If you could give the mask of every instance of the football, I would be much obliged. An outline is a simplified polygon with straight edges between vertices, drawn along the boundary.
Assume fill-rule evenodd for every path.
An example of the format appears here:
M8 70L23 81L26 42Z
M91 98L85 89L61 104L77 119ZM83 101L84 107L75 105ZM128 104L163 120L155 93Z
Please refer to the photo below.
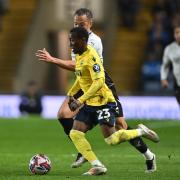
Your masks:
M46 174L50 171L51 167L51 162L47 156L43 154L36 154L38 155L34 155L30 160L29 165L29 169L32 174L37 174L42 175Z

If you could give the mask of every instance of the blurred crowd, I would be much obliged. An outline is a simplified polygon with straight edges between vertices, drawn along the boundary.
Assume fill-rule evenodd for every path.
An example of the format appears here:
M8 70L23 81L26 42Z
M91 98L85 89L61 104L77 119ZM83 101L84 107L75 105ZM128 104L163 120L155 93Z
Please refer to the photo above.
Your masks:
M8 10L9 0L0 0L0 31L2 31L2 27L3 17L7 11Z
M119 11L118 10L119 14L120 19L119 17L120 23L119 21L120 25L121 25L128 28L131 28L135 27L136 23L136 19L140 6L140 4L139 0L117 0L117 4Z
M143 66L142 67L142 90L145 94L149 95L154 94L158 94L161 92L160 75L160 68L162 63L162 59L164 48L174 40L173 33L173 27L180 19L180 0L157 0L152 3L151 10L151 15L152 23L148 31L148 42L146 48ZM142 0L117 0L117 3L119 11L120 21L120 25L129 29L129 30L133 30L136 26L136 19L142 5ZM169 89L167 89L166 93L171 92L173 88L173 81L170 80L171 84L170 83ZM173 75L170 75L169 79L173 79Z
M173 25L180 21L180 2L177 0L157 0L156 4L153 6L151 12L153 21L148 33L148 41L146 54L144 63L142 67L142 73L143 89L145 94L157 93L160 92L161 88L160 81L160 68L162 61L162 57L164 48L170 43L174 40L173 35ZM172 88L173 84L171 84L170 89ZM172 77L170 76L170 78L174 78Z
M20 100L19 109L21 113L21 114L25 116L34 114L35 115L39 115L41 114L43 109L42 102L42 98L43 96L39 88L38 89L38 84L34 81L29 81L26 86L26 87L22 93L21 92Z

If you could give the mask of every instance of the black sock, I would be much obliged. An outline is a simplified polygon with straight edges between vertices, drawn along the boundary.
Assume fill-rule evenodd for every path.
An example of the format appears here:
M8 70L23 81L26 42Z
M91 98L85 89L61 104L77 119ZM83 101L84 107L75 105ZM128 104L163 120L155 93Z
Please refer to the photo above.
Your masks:
M73 118L62 118L58 119L61 125L63 126L64 130L64 132L67 133L65 134L69 136L69 134L73 126L73 122L74 122Z
M78 153L76 159L76 161L83 156L82 155L81 153L80 153Z
M130 140L129 143L136 148L139 152L144 153L146 152L148 148L146 144L143 142L142 138L138 137L135 138ZM129 129L133 129L128 126L127 130L128 129L131 130Z

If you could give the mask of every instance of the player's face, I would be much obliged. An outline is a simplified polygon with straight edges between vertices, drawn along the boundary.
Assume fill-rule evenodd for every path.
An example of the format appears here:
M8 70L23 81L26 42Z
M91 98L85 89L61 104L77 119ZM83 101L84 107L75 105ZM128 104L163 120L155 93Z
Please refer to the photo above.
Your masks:
M78 38L75 34L71 33L69 37L70 43L70 47L71 47L73 52L76 54L81 54L84 48L84 41Z
M179 45L180 43L180 27L176 27L174 31L174 35L175 39Z
M81 27L85 28L89 33L91 30L92 24L92 20L87 18L87 16L85 15L79 16L75 15L74 18L74 27Z

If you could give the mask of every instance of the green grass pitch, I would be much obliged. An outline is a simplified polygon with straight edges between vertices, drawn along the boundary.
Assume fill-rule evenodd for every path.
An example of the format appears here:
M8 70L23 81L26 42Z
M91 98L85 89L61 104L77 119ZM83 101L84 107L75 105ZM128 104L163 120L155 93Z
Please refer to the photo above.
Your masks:
M151 149L157 156L157 165L158 169L156 173L148 174L144 173L145 167L145 161L141 154L138 153L128 142L112 147L105 144L99 128L98 127L88 133L87 137L91 143L94 150L101 161L107 166L108 170L107 175L94 177L81 176L81 174L88 170L91 166L87 163L80 168L74 169L70 168L70 165L75 158L76 150L73 145L63 132L63 131L57 120L44 120L38 117L30 117L28 118L24 118L12 120L13 119L0 119L0 180L47 180L87 179L118 180L176 180L180 180L180 122L174 121L128 121L130 126L134 127L141 122L158 132L161 139L160 143L155 143L145 140ZM28 164L31 157L38 153L44 153L49 157L52 163L52 168L49 174L40 176L41 175L31 175L28 169Z

